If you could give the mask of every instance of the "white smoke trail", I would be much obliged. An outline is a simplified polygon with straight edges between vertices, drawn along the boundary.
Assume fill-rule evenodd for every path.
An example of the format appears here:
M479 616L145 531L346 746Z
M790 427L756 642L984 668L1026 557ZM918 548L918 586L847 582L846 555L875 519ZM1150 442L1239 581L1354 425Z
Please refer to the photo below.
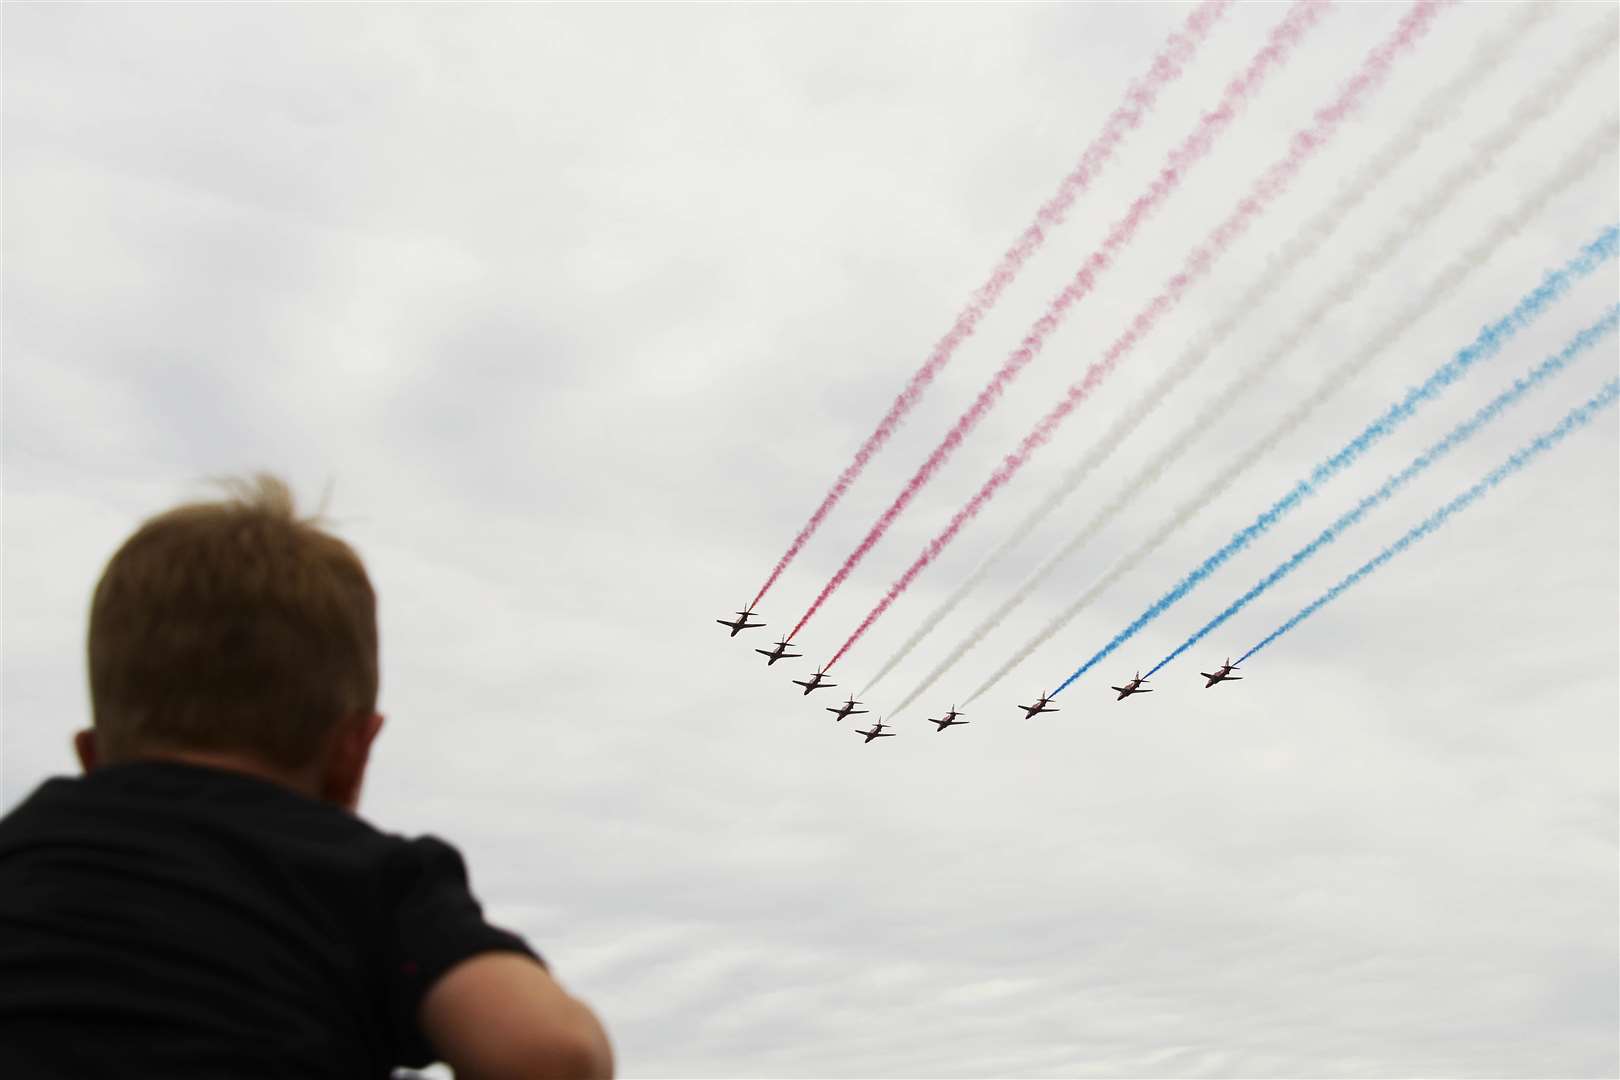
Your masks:
M1101 465L1155 408L1165 395L1199 366L1226 339L1245 316L1277 289L1307 256L1321 247L1365 197L1443 124L1481 81L1489 76L1540 20L1553 11L1552 6L1535 0L1522 6L1510 24L1480 45L1461 72L1427 98L1408 123L1351 180L1343 184L1332 203L1308 222L1270 262L1267 270L1229 310L1228 315L1188 347L1181 357L1073 468L1047 497L1040 502L889 658L860 693L863 698L975 590L993 568L1068 497L1091 472ZM1004 604L946 663L953 663L1012 608Z
M1474 151L1442 177L1425 198L1409 206L1381 241L1362 252L1354 263L1272 347L1236 374L1221 392L1207 400L1197 415L1066 543L1035 570L924 678L895 711L923 692L988 635L1054 573L1184 454L1191 444L1285 359L1331 310L1350 301L1454 198L1491 172L1501 154L1566 96L1583 72L1612 50L1616 28L1606 20L1604 33L1583 43L1545 82L1519 102L1502 125L1474 146ZM1065 479L1053 498L1037 508L1018 530L1030 528L1050 512L1153 411L1172 387L1195 369L1250 311L1300 263L1309 245L1321 245L1355 204L1430 132L1440 125L1460 95L1499 61L1503 38L1494 38L1480 49L1479 59L1428 101L1415 120L1342 190L1334 204L1308 224L1256 284L1162 376ZM1521 14L1504 36L1517 38L1528 20ZM1017 531L986 563L1010 551L1021 533ZM1009 662L1015 665L1050 635L1043 635Z
M1274 428L1214 475L1135 550L1120 560L986 680L964 703L972 703L1085 609L1095 597L1136 566L1197 513L1221 496L1234 480L1301 425L1325 401L1365 367L1488 259L1489 254L1528 224L1552 198L1571 185L1611 149L1620 135L1620 121L1611 116L1585 139L1556 172L1510 214L1500 218L1478 242L1447 266L1424 290L1360 350L1333 368L1314 390ZM1160 456L1102 512L1109 515L1128 503L1140 485L1151 483L1162 470ZM1288 350L1293 349L1320 317L1314 313L1332 304L1314 309L1309 323L1303 322L1288 338ZM1184 435L1196 434L1197 428L1190 425ZM1106 520L1101 513L1092 522ZM1086 535L1096 530L1088 525Z

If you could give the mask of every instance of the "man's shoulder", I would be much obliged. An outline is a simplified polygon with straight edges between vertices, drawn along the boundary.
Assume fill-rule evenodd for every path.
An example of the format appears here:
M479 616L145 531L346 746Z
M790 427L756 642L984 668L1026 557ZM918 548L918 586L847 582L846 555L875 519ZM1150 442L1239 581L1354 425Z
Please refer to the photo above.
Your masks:
M54 975L30 990L43 1013L63 1002L105 1018L167 1011L174 1024L240 1050L239 1029L278 1031L288 1055L315 1045L337 1047L322 1057L352 1075L365 1063L423 1064L433 1056L417 1023L421 998L443 974L471 956L490 951L533 952L522 938L487 924L471 891L462 857L452 845L432 836L410 838L382 831L347 811L259 778L183 766L141 764L97 770L87 777L46 781L0 824L0 967L25 963ZM365 1018L333 1028L334 1016Z
M354 864L374 864L375 868L405 855L415 842L380 829L340 807L307 796L269 780L228 770L165 761L129 763L98 769L85 776L48 778L0 821L0 848L13 851L30 846L68 843L95 835L104 843L126 836L144 849L176 843L225 844L245 848L282 848L301 857Z

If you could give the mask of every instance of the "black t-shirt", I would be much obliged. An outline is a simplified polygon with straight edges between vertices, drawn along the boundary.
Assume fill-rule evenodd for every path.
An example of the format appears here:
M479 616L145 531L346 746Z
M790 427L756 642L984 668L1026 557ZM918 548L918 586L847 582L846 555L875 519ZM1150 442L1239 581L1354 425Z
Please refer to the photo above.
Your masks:
M142 762L99 769L82 778L48 780L0 823L0 1077L386 1077L395 1066L421 1066L435 1059L416 1022L421 997L445 971L469 956L492 950L532 952L521 938L485 923L457 850L433 837L410 839L383 833L341 809L247 775L183 764Z

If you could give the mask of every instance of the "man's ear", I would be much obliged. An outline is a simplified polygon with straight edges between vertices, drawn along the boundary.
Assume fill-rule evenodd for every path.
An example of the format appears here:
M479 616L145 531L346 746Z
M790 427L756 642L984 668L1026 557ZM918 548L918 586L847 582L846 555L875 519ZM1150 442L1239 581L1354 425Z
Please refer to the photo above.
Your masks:
M75 733L73 740L74 749L84 773L91 773L99 765L99 753L93 728L88 728Z
M329 743L320 781L320 798L337 804L352 812L356 810L371 747L383 724L384 717L378 713L351 715L336 727Z

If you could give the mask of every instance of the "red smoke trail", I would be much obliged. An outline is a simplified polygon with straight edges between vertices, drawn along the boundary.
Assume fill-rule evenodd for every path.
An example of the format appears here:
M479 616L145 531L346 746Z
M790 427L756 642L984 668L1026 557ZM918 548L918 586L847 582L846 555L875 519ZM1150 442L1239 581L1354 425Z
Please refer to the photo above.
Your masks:
M1039 250L1051 229L1059 225L1078 195L1086 189L1126 135L1138 127L1160 93L1176 79L1233 0L1205 0L1191 14L1182 28L1170 37L1143 80L1133 85L1091 145L1085 150L1076 168L1064 178L1057 192L1038 211L1035 219L1003 256L989 279L975 291L946 336L938 342L924 364L910 379L874 432L867 438L769 576L748 608L754 609L886 441L942 368L1015 278L1026 261Z
M1204 115L1184 142L1171 152L1159 174L1055 300L940 443L814 601L787 638L795 636L866 555L913 498L996 402L1009 384L1039 352L1050 334L1060 326L1070 307L1089 293L1100 273L1110 265L1115 255L1132 239L1141 223L1179 184L1185 170L1208 152L1216 136L1228 125L1269 74L1285 62L1292 48L1331 6L1328 0L1297 0L1246 69L1226 87L1217 109Z
M1108 375L1120 360L1213 264L1226 249L1285 188L1308 159L1336 133L1343 120L1359 105L1363 96L1381 84L1399 53L1417 43L1441 9L1455 0L1418 0L1388 39L1372 50L1333 102L1317 112L1312 124L1294 135L1284 156L1263 173L1226 219L1188 257L1182 270L1171 279L1165 290L1136 315L1129 327L1024 439L1015 452L1007 456L978 491L894 584L822 670L830 669L998 491Z

